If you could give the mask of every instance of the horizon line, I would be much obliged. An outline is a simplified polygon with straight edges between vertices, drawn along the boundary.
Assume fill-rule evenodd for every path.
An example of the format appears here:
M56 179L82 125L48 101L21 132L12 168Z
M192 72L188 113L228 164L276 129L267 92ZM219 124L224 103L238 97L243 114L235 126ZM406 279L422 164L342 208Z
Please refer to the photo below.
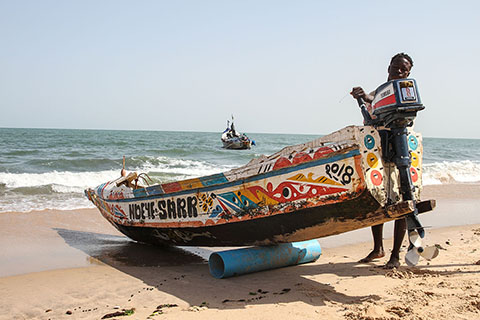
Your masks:
M6 127L0 126L0 129L28 129L51 130L80 130L103 131L142 131L149 132L147 131L162 132L181 132L214 133L220 133L223 131L206 131L184 130L167 130L145 129L123 129L101 128L71 128L37 127ZM242 133L255 134L262 134L285 135L313 135L324 136L330 134L310 133L290 133L268 132L254 132L242 131ZM442 139L452 139L475 140L480 140L480 138L460 137L437 137L425 136L421 135L425 138Z

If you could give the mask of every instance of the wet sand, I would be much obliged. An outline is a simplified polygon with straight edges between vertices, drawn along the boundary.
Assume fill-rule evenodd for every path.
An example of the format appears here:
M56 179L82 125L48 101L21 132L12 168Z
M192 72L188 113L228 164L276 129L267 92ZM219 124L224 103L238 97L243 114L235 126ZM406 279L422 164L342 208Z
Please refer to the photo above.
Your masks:
M428 225L426 243L439 245L442 249L438 258L430 262L422 260L417 268L408 268L404 264L396 271L382 269L387 257L369 264L356 263L371 250L371 236L368 228L332 237L321 239L323 253L319 260L313 263L220 280L210 276L206 260L213 248L168 249L135 243L121 234L102 218L96 209L0 214L0 278L0 319L99 319L106 315L134 308L134 314L124 319L226 319L289 319L293 318L364 319L480 319L480 266L475 263L480 260L480 185L443 185L424 187L422 199L437 199L437 209L420 217L424 225ZM384 232L386 250L391 248L392 223L387 223ZM113 318L125 318L119 315Z

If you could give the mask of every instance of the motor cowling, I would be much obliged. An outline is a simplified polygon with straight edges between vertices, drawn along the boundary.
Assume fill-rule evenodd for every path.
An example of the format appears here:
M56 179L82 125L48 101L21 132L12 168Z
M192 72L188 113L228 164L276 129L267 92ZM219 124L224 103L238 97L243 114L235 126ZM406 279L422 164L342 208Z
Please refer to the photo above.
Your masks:
M402 122L409 123L413 121L416 117L417 112L425 108L422 103L419 95L417 85L415 79L400 79L389 81L379 86L375 91L374 99L371 104L367 109L370 116L370 124L376 126L382 126L389 127L394 123Z

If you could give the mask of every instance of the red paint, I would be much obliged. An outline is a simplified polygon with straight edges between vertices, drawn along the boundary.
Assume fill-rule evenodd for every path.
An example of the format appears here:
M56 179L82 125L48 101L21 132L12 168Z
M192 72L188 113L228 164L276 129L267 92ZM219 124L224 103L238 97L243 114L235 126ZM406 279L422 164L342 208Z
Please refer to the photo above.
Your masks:
M291 163L287 158L283 157L280 157L275 163L273 169L274 170L290 166L291 164Z
M162 184L162 187L165 193L170 193L179 191L183 190L181 186L178 182L171 182L173 183Z
M372 170L370 176L372 183L376 186L378 186L382 184L383 180L382 174L377 170Z
M305 162L307 162L313 160L309 155L303 152L299 152L301 153L296 154L292 161L292 164L299 164Z
M418 178L418 174L416 169L412 167L411 166L410 170L412 181L413 182L417 182Z
M383 106L393 104L396 102L395 95L393 94L379 101L374 105L373 104L373 109L375 110Z
M315 159L321 158L325 157L325 156L334 151L329 147L320 147L315 153L313 157Z
M272 184L270 183L267 184L267 190L259 186L252 186L247 189L255 195L259 191L266 195L270 198L281 203L289 202L301 199L307 199L315 197L328 195L338 193L343 191L347 191L348 189L344 187L332 187L320 186L312 184L299 183L295 182L290 182L286 181L281 183L273 190Z

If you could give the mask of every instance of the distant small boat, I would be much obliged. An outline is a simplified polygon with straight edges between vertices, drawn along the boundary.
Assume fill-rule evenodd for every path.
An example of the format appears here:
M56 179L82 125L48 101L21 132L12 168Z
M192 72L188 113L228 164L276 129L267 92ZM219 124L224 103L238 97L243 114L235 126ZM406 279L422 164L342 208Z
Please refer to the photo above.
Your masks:
M222 132L221 140L223 144L223 148L230 149L250 149L251 145L255 145L255 142L249 139L245 134L237 132L235 129L233 117L232 115L232 119L231 123L227 119L227 127L223 133Z

